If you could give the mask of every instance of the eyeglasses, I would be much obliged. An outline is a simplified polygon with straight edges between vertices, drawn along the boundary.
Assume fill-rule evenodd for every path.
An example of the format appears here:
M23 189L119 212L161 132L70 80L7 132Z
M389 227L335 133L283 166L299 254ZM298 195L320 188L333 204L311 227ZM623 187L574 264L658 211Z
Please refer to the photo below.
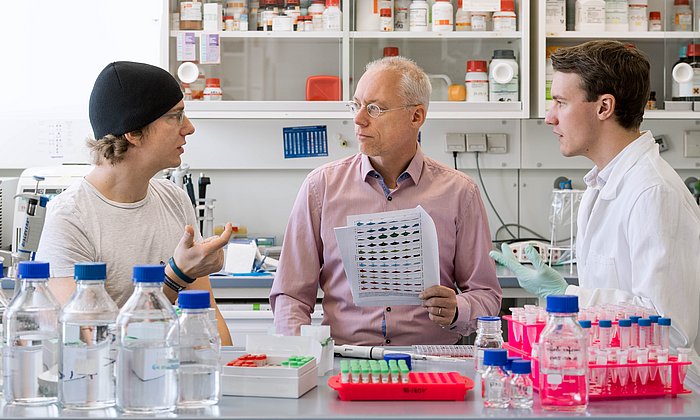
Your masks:
M421 105L419 104L415 104L405 105L401 107L386 109L382 108L374 103L371 103L364 106L369 116L373 118L377 118L386 112L392 111L394 110L405 109L409 107ZM346 105L350 112L355 116L359 113L362 108L362 105L353 101L349 101Z
M182 125L186 116L184 110L180 110L175 112L167 113L162 116L162 118L166 118L169 121L177 121L178 125Z

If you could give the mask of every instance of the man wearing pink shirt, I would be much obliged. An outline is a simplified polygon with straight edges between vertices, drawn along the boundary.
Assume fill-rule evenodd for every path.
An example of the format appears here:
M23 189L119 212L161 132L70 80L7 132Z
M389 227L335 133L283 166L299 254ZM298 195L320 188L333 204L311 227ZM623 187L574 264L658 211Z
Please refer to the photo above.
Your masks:
M426 118L431 88L427 74L412 61L401 57L389 57L370 63L358 83L353 101L348 105L354 116L355 130L361 153L325 165L311 172L300 189L287 226L281 258L270 296L277 333L298 336L301 325L310 324L319 285L323 292L323 324L330 325L335 344L374 345L452 344L474 331L477 317L498 315L501 302L501 290L497 280L494 263L490 260L491 239L484 207L475 183L464 174L434 161L423 154L418 143L418 133ZM346 225L346 216L413 208L420 204L434 220L439 240L440 284L421 293L422 305L411 306L359 307L354 304L333 228Z

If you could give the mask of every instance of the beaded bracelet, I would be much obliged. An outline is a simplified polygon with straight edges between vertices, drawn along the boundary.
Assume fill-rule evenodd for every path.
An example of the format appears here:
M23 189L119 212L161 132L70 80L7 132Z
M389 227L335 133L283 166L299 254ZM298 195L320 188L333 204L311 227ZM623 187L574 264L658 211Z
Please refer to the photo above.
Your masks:
M197 279L186 276L177 266L175 262L173 257L172 256L169 260L169 265L175 274L176 275L185 282L189 284L193 283L193 282Z

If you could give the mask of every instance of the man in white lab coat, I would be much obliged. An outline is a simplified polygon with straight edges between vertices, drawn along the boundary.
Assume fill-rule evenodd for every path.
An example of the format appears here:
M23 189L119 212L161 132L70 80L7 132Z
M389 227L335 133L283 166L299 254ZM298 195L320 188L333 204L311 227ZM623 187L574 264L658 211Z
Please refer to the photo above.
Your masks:
M532 248L526 251L535 269L524 267L517 263L507 245L500 252L492 251L491 257L515 272L521 287L542 298L550 294L576 294L582 307L624 302L647 307L672 320L671 348L691 347L691 377L697 382L700 378L700 211L682 180L668 163L659 156L659 150L650 131L639 131L650 89L648 58L637 49L615 41L591 41L581 45L557 50L551 57L555 72L551 89L554 102L544 121L553 127L563 156L586 156L596 165L584 178L587 188L579 207L576 251L580 286L568 285L557 272L544 265Z

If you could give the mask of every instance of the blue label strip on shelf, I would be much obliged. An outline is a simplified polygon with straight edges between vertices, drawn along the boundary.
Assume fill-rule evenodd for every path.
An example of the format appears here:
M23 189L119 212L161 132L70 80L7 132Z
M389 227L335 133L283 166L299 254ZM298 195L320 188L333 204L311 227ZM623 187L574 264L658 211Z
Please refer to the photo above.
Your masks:
M320 126L287 127L283 128L284 154L284 159L293 158L311 157L324 156L328 156L328 150L327 127L324 125Z

